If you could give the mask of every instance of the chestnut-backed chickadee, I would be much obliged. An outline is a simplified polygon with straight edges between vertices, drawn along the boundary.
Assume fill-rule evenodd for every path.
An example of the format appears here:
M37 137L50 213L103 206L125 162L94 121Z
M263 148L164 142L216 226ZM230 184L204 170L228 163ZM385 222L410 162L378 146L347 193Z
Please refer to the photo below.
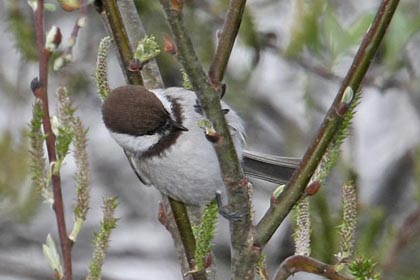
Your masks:
M124 150L134 170L141 181L146 185L152 185L165 194L188 205L203 206L215 199L217 191L225 191L218 160L212 143L207 139L203 130L197 125L204 117L194 92L181 88L154 89L148 90L141 86L128 85L114 89L104 102L102 112L104 122L111 135ZM226 104L222 101L222 106L232 137L237 153L243 163L245 171L248 175L277 183L287 181L298 164L298 160L248 152L243 149L245 143L244 139L245 133L242 121L238 115Z

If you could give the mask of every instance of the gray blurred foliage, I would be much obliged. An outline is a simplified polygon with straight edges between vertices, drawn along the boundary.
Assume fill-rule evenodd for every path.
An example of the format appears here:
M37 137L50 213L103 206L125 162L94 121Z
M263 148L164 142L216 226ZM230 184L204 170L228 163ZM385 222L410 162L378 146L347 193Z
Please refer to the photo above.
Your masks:
M384 272L383 279L418 279L420 275L420 226L419 217L405 225L406 217L419 206L420 190L413 167L420 162L418 147L420 136L419 110L420 106L420 4L417 0L402 1L381 49L365 79L362 102L358 108L351 135L343 146L342 160L320 193L311 200L313 228L313 256L333 264L338 247L337 226L340 222L340 185L351 176L356 176L361 198L357 246L357 254L371 256L378 265L378 270ZM254 0L249 2L225 79L227 90L225 98L243 117L247 125L247 142L250 149L282 155L299 157L304 153L350 64L359 42L368 27L379 1L306 1L302 0L288 1ZM102 197L112 195L120 196L119 225L113 234L110 251L105 264L103 279L181 279L170 236L157 220L159 195L156 190L143 187L133 174L121 150L110 138L101 122L100 106L93 80L96 52L99 41L105 34L100 18L90 6L87 26L81 30L74 52L74 61L58 72L50 74L49 90L52 109L55 103L53 94L59 85L67 85L85 126L89 127L89 148L92 171L92 205L87 224L74 247L75 280L85 275L92 248L92 233L97 227ZM58 240L52 211L31 188L27 168L27 142L24 131L30 120L33 98L28 85L37 72L33 16L25 0L0 1L0 16L2 31L0 49L0 163L0 279L53 279L40 247L49 232ZM222 26L227 1L191 1L186 1L185 21L203 63L207 68L214 52L218 29ZM164 35L169 33L158 1L135 1L146 30L162 44ZM284 223L265 249L270 272L286 257L293 254L290 224ZM226 275L229 259L228 223L221 218L215 243L215 251L220 275ZM166 86L181 86L180 67L172 56L162 53L158 60ZM71 209L74 202L74 163L70 158L64 167L62 176L68 224L72 222ZM67 13L59 9L46 14L46 27L56 24L62 29L64 47L78 13ZM270 194L276 186L254 180L256 220L261 217L268 205ZM111 88L125 83L113 53L109 69Z

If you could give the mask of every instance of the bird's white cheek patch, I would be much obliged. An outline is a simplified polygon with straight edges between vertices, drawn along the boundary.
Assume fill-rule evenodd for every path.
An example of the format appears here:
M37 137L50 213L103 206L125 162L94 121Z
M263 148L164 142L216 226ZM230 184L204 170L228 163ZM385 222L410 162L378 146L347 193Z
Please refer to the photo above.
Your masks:
M147 151L154 145L159 142L160 137L158 134L150 135L137 136L137 137L119 133L111 132L110 133L111 135L120 146L125 149L135 153L143 153Z

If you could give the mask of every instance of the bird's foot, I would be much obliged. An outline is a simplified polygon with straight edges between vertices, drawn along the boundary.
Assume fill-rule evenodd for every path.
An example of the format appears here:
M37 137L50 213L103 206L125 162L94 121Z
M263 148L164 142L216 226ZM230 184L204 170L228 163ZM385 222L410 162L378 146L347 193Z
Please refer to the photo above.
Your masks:
M242 220L240 219L247 215L246 214L245 212L235 211L231 209L229 205L223 205L221 193L222 192L218 191L216 193L216 199L218 207L219 214L225 218L230 221L236 222Z

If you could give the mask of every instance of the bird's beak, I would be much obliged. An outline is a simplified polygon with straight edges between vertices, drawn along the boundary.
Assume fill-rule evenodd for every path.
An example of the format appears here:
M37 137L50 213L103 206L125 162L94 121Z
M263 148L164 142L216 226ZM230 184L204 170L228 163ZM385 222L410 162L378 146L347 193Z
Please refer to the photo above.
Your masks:
M172 125L179 130L184 131L188 131L188 129L181 124L177 123L178 122L173 122Z

